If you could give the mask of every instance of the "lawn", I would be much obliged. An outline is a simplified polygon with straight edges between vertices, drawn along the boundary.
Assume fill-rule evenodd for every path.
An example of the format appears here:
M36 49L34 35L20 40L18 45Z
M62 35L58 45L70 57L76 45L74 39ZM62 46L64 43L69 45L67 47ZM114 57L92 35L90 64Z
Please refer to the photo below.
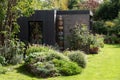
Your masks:
M14 66L10 66L6 67L10 70L5 74L1 74L0 76L0 80L120 80L120 45L105 45L105 46L101 51L99 54L95 55L88 55L88 61L87 66L83 71L81 74L72 76L64 76L52 78L42 79L34 77L28 73L26 72L24 72L24 70L20 65Z

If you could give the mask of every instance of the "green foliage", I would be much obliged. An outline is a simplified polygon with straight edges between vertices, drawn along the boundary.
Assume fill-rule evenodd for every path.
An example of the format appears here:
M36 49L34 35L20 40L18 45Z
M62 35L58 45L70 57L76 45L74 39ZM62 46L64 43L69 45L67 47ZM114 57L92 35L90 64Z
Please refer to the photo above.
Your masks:
M114 34L113 34L109 36L107 34L105 37L105 43L112 44L120 43L120 38Z
M27 65L27 68L30 72L31 73L36 76L42 77L46 78L44 77L49 77L58 76L59 75L58 71L54 65L53 63L49 62L36 62L35 64L31 65Z
M5 0L1 0L0 3L0 24L1 22L5 17L4 13L5 15L5 7L6 7L5 3L6 5Z
M17 1L17 5L13 7L15 12L16 10L17 12L18 17L21 16L30 16L33 12L33 7L31 6L33 1L34 0L19 0L21 1Z
M71 61L75 62L80 66L83 68L87 67L86 66L86 56L83 52L79 51L65 51L65 53L64 51L65 55L67 55Z
M109 1L105 2L102 4L100 6L96 11L94 16L95 20L111 20L116 18L120 9L120 4L119 0L115 1L116 0L112 1Z
M57 68L60 73L65 76L68 76L78 74L82 71L82 67L81 69L77 64L73 62L61 60L55 59L54 58L53 62Z
M39 50L35 51L34 50L30 51L33 53L28 54L25 60L25 66L26 68L30 73L40 77L51 77L61 75L70 75L77 74L81 72L81 68L79 68L79 66L75 63L71 62L68 57L63 55L63 54L58 52L54 50L49 47L46 47L47 50L42 50L44 49L42 48L46 46L37 46L39 47ZM61 66L57 66L57 64L61 64ZM36 47L35 45L34 47Z
M38 45L31 45L33 46L29 46L26 51L27 56L28 55L35 52L44 52L53 51L53 49L52 48L48 46Z
M91 33L91 41L90 48L93 47L103 48L104 46L104 39L103 35L97 35L99 34L92 35Z
M68 57L65 56L61 53L56 52L54 53L49 53L47 57L45 58L49 61L50 60L56 59L61 60L69 61Z
M30 6L32 7L30 8L33 8L35 10L42 10L51 9L53 7L51 5L53 4L49 4L49 2L45 0L44 1L42 0L32 0L32 2ZM50 1L51 0L49 0L49 1Z
M49 51L47 52L36 52L29 54L25 60L25 66L28 71L32 74L40 77L50 77L59 75L58 71L55 67L53 63L49 60L48 62L47 58L49 53Z
M97 35L99 34L92 35L91 33L91 42L89 51L91 54L95 54L99 52L101 47L102 49L104 46L104 39L103 35Z
M87 28L87 26L83 25L79 26L81 25L77 25L72 29L70 30L71 34L72 35L68 37L70 37L69 42L70 40L70 45L71 49L78 50L78 49L82 51L89 51L87 50L90 43L89 42L89 32Z
M18 34L19 30L20 27L19 27L17 23L17 19L21 16L28 16L32 14L33 12L33 8L30 6L33 0L13 0L15 1L11 0L1 0L0 3L0 18L1 16L0 21L0 35L3 34L5 35L1 38L3 39L0 39L0 55L4 57L5 57L5 62L9 64L10 63L14 64L19 63L22 59L24 51L24 45L25 47L24 43L23 43L19 40L17 39L17 35L15 34ZM1 43L2 41L2 45Z
M91 34L87 28L87 26L83 25L80 26L78 25L71 30L71 35L69 41L70 39L70 46L72 50L77 50L86 51L84 52L89 53L90 45L97 46L95 47L100 47L102 42L103 45L104 43L103 42L103 38L98 35L95 35Z
M81 3L79 2L83 0L68 0L68 8L71 9L77 9L78 8L78 4Z
M120 37L120 23L119 25L120 19L120 15L119 17L120 14L118 14L118 17L111 21L98 21L94 22L93 27L93 31L94 33L103 34L105 35L105 42L108 43L120 43L119 40L120 40L119 35Z
M107 32L107 26L106 28L104 24L106 23L103 21L94 21L93 26L91 27L93 27L92 31L95 33L101 34L105 34L106 36Z
M93 25L93 32L95 33L107 35L111 35L115 26L115 23L112 21L95 21Z
M38 62L37 61L43 62L48 61L50 61L54 59L63 60L69 61L68 57L67 57L60 53L55 51L53 52L47 51L49 52L36 52L29 54L25 60L26 64Z
M118 36L120 36L120 13L119 11L118 17L112 21L115 23L115 27L113 27L113 32Z
M5 58L2 56L0 56L0 64L5 64Z
M32 76L29 72L28 74L22 66L21 68L22 64L16 66L15 64L15 66L5 67L3 68L8 68L6 69L13 67L12 69L13 69L12 71L8 72L5 74L0 74L0 80L4 80L2 79L8 80L12 79L13 80L19 79L20 80L108 80L109 77L109 80L115 80L120 79L119 72L120 74L120 53L119 55L120 49L120 45L111 45L105 44L104 48L101 50L103 51L99 53L101 54L93 55L87 55L88 59L87 66L83 72L83 73L77 75L69 76L62 76L47 78L40 78ZM105 67L109 65L110 65L110 67ZM109 74L106 74L107 73Z
M0 63L0 74L4 74L8 71L4 68L3 67Z
M4 57L5 58L5 62L9 64L9 63L13 64L17 64L17 63L21 62L21 61L23 57L24 50L24 46L25 46L23 42L19 41L19 39L15 39L17 38L13 39L7 39L4 41L4 45L0 47L0 52L1 54L0 55Z

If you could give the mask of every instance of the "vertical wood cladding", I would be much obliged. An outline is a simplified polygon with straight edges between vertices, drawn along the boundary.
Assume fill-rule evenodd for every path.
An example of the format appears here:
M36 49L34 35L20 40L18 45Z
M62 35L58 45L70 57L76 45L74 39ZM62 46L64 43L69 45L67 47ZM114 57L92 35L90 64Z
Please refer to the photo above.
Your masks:
M31 21L35 22L34 21L38 22L36 21L41 21L43 24L42 28L43 32L42 30L43 40L43 44L54 45L56 44L57 40L56 31L58 29L56 29L57 27L56 23L57 19L56 20L57 16L62 16L63 20L63 30L64 36L63 34L64 40L64 46L65 50L67 48L69 48L69 44L67 39L69 39L66 37L70 36L70 34L69 30L75 26L77 24L86 24L88 27L89 30L90 26L90 11L86 10L79 10L63 11L47 10L37 10L39 11L35 11L35 13L31 16L27 18L28 17L22 17L18 19L18 24L20 25L20 29L19 38L23 41L28 41L29 43L30 39L29 41L30 37L29 39L30 35L29 37L30 33L30 29L29 22Z
M57 15L62 15L64 24L63 27L64 25L64 47L65 49L69 48L70 45L68 44L70 44L68 40L70 40L67 38L71 35L70 30L71 29L74 27L76 26L74 25L81 24L86 24L86 25L88 28L89 30L90 24L89 25L90 16L89 11L85 10L86 11L58 11Z
M23 41L30 41L29 38L30 30L30 26L28 25L30 21L42 21L43 23L43 33L42 31L43 35L42 33L43 37L43 44L54 45L55 45L56 41L55 36L56 35L55 32L56 34L55 30L54 15L54 11L50 10L42 10L44 11L39 10L41 11L36 11L34 12L36 13L31 16L27 18L28 17L24 18L26 17L22 17L18 19L18 23L20 26L20 31L21 31L19 35L19 38Z

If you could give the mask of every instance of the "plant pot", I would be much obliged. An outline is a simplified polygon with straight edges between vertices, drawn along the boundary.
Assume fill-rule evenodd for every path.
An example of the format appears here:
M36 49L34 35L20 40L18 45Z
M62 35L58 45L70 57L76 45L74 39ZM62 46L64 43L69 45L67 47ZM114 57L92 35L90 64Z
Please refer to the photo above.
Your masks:
M97 54L99 50L99 48L97 47L92 47L94 48L90 48L90 53L93 54Z
M58 21L58 25L62 26L63 25L63 21Z
M59 46L63 46L64 44L64 42L63 41L59 41Z
M61 30L63 30L63 26L61 26L57 27Z

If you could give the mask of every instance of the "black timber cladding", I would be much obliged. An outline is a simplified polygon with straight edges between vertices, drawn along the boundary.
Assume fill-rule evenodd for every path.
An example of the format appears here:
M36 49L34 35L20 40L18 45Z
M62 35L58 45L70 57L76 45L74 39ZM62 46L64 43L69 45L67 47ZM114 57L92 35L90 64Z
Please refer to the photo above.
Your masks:
M64 36L67 37L65 36L69 35L69 33L67 29L68 29L67 27L69 24L72 28L72 24L73 26L76 20L80 22L81 19L81 22L87 22L88 28L89 26L88 22L89 24L90 12L89 10L76 10L64 11L48 10L37 10L32 16L28 17L22 17L18 19L18 24L20 25L20 29L19 38L23 41L27 41L29 42L30 41L29 34L30 36L30 31L29 22L31 21L35 21L37 22L42 21L43 25L42 27L43 29L42 28L43 32L43 44L54 45L56 44L56 18L58 15L62 15L65 23L64 24L64 32L65 32ZM72 20L69 21L72 21L68 23L68 18ZM64 42L67 43L66 39ZM77 17L77 18L74 17L78 16ZM67 47L68 46L64 47L67 48ZM80 21L79 19L80 17ZM84 21L83 19L84 17Z
M57 11L57 16L61 15L63 17L63 21L64 31L63 29L64 35L64 49L66 49L70 47L70 42L69 44L68 38L71 34L70 29L71 29L77 24L87 24L85 25L89 28L88 29L90 28L89 22L90 18L90 11L88 10L73 10L69 11Z
M22 17L18 19L18 23L20 26L20 31L19 38L23 41L29 41L29 27L28 22L31 21L42 21L43 23L43 42L44 44L55 45L56 41L55 40L55 34L56 36L55 32L56 34L55 30L54 15L54 11L50 10L44 10L42 11L36 11L34 12L36 13L31 16L27 18L28 17L24 18L26 17Z

